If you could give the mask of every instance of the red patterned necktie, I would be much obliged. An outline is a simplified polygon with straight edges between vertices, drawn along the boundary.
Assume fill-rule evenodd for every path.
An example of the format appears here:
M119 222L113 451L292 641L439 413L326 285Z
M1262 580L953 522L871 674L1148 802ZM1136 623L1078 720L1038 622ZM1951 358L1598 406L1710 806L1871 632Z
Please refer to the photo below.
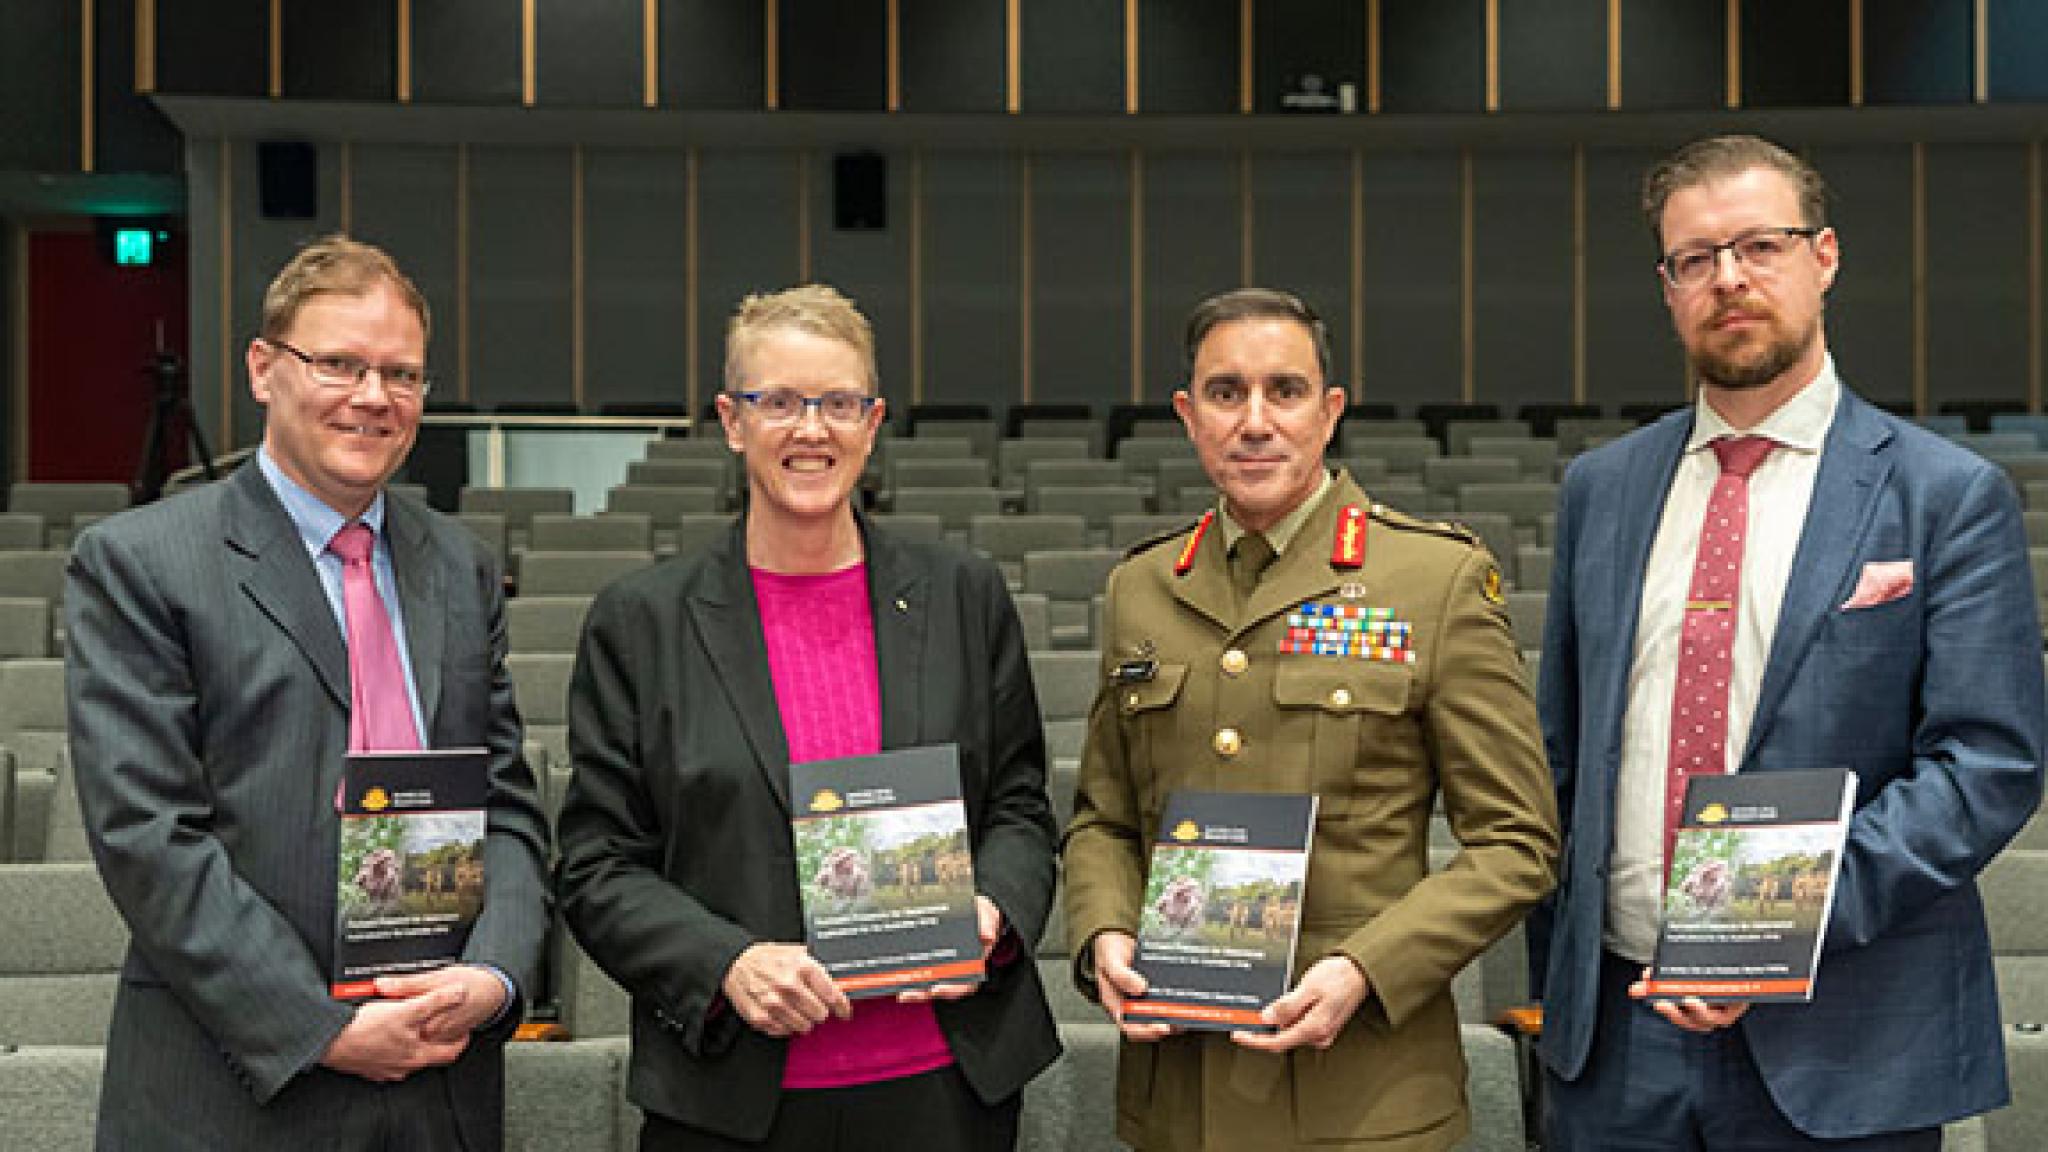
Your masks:
M1664 855L1667 872L1682 813L1687 776L1728 772L1726 745L1729 728L1727 712L1748 514L1748 478L1776 444L1765 436L1742 436L1721 438L1710 444L1721 467L1700 530L1696 561L1683 617L1679 662L1672 709L1666 801Z
M343 561L343 585L351 691L350 751L411 750L420 748L406 677L386 607L377 590L373 569L374 532L366 525L354 521L335 534L327 548Z

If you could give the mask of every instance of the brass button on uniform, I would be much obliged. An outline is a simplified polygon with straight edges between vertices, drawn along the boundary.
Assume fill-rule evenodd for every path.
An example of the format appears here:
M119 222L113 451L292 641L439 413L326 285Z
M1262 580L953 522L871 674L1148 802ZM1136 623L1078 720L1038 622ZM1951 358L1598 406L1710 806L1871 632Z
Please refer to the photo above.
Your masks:
M1249 661L1245 652L1234 648L1226 651L1222 654L1220 661L1221 668L1225 675L1235 677L1242 675L1248 668Z
M1127 695L1126 706L1128 708L1134 710L1139 706L1140 700L1139 693L1132 692Z
M1234 757L1241 751L1242 739L1236 729L1227 727L1217 730L1213 740L1214 749L1220 755L1226 757Z
M1338 687L1331 692L1329 698L1330 704L1336 708L1347 708L1351 705L1353 697L1350 691L1343 687Z

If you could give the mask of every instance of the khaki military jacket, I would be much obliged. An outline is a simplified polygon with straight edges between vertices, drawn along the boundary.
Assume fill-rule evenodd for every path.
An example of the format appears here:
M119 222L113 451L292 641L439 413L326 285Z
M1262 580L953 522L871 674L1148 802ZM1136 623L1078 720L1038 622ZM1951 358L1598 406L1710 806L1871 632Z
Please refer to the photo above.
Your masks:
M1367 975L1372 992L1331 1048L1275 1056L1243 1050L1218 1033L1183 1033L1156 1044L1125 1044L1119 1064L1118 1136L1141 1149L1448 1149L1467 1134L1466 1073L1449 982L1552 888L1558 844L1555 809L1538 723L1490 555L1467 534L1376 506L1342 473L1241 609L1230 580L1221 527L1195 527L1137 548L1111 575L1103 618L1102 684L1093 707L1064 863L1070 938L1085 943L1107 928L1136 933L1146 869L1162 805L1173 790L1315 792L1319 801L1294 973L1341 951ZM1363 657L1297 652L1302 604L1381 608L1383 646ZM1445 871L1429 873L1427 824L1439 795L1461 849ZM1093 995L1088 947L1077 948L1077 979Z

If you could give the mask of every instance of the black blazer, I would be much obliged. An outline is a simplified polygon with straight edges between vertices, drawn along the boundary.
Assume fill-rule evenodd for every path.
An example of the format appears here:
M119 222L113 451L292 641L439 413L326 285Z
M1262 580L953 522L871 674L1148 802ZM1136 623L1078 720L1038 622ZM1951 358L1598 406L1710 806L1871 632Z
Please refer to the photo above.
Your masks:
M329 996L335 911L336 792L347 746L350 691L345 641L291 518L255 462L227 480L117 516L80 535L66 592L70 737L86 831L104 882L132 932L110 1027L100 1111L100 1148L287 1149L336 1126L339 1115L380 1107L390 1088L316 1066L353 1011ZM386 519L418 694L431 747L486 746L491 750L485 905L465 955L507 973L523 997L536 986L546 925L546 822L531 772L521 755L521 727L508 676L498 565L464 527L407 498L387 496ZM469 1148L483 1152L502 1146L502 1041L520 1018L518 1005L447 1070L446 1098Z
M721 981L735 958L754 941L802 941L804 931L790 826L786 749L748 567L743 522L702 552L630 575L603 591L591 609L569 694L570 746L575 768L560 815L557 884L567 922L583 947L634 999L629 1097L645 1110L733 1138L760 1139L770 1129L779 1097L787 1043L752 1030L722 998ZM1030 951L1043 929L1055 883L1055 826L1046 800L1043 734L1020 625L998 569L949 547L905 540L863 522L880 685L883 748L950 742L960 747L964 799L979 890L998 905L1020 952L970 998L936 1004L939 1024L965 1077L985 1102L1009 1098L1059 1054L1058 1041Z

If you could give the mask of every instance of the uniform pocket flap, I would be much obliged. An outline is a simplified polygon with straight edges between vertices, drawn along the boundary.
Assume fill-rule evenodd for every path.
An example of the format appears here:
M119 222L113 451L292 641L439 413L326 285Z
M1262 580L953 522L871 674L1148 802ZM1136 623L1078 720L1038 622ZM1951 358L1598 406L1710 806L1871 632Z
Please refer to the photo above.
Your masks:
M1121 713L1131 715L1170 707L1176 700L1185 680L1187 669L1185 664L1161 664L1155 666L1154 674L1149 680L1117 683L1113 686Z
M1409 666L1329 657L1282 658L1275 674L1275 701L1280 708L1315 709L1339 714L1361 712L1398 715L1407 709L1414 674Z

